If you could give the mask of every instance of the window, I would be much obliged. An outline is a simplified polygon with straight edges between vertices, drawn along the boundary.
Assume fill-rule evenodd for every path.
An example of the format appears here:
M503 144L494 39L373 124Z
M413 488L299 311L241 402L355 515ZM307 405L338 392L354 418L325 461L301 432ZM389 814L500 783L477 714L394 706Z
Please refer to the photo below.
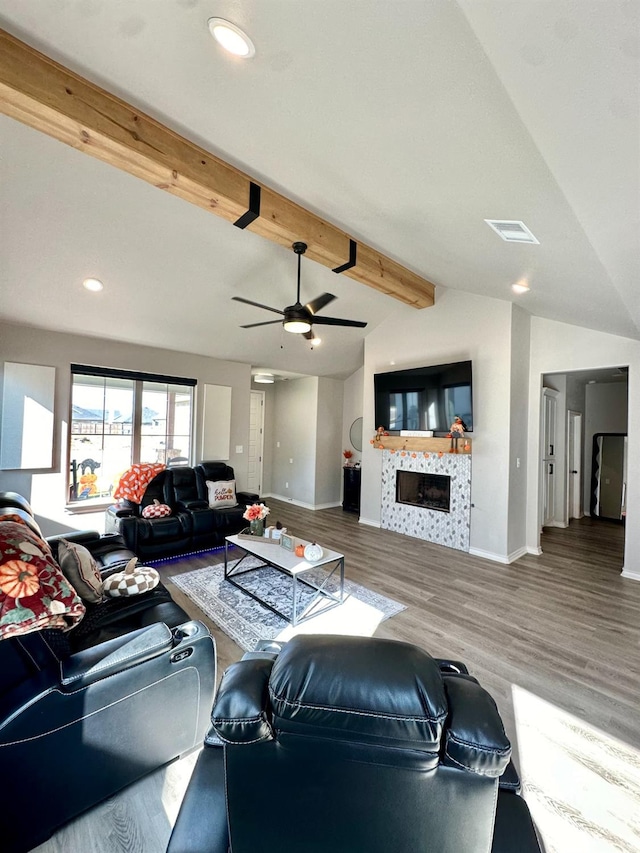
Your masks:
M191 457L193 398L195 380L122 371L77 365L72 365L69 493L69 502L99 501L111 496L124 472L135 462L174 464L189 464Z

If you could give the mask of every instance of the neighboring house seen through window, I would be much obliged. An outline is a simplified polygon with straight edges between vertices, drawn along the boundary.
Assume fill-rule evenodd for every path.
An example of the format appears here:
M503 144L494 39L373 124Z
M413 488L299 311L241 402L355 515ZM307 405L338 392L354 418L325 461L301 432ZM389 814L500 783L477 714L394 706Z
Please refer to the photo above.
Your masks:
M135 462L174 464L189 464L191 453L194 380L78 365L72 365L69 494L69 502L103 501L111 496L124 472Z

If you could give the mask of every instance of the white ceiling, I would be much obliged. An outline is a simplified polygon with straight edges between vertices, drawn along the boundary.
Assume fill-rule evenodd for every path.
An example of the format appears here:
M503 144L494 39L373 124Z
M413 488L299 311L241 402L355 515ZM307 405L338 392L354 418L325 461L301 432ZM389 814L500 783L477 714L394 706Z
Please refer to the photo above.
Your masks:
M640 339L640 0L349 0L2 0L0 26L121 97L435 283L438 292L447 287L517 302L533 314ZM346 377L362 363L363 336L390 313L416 310L309 261L302 263L302 301L328 290L339 297L324 313L368 321L368 329L321 328L323 344L316 348L275 326L241 331L239 324L272 319L274 315L230 301L234 294L281 308L294 302L296 259L292 253L0 115L0 319L125 340L246 362L274 371ZM244 27L256 45L256 58L245 62L228 58L209 35L206 20L216 14ZM506 244L484 223L484 218L523 220L541 242L538 246ZM89 274L103 279L106 290L97 296L83 292L79 283ZM509 285L525 278L532 288L524 297L513 297Z

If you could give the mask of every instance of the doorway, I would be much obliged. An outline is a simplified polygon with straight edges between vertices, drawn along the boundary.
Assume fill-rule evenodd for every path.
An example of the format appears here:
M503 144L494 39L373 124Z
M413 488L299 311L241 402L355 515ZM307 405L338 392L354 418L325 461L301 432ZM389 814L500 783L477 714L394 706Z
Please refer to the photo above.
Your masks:
M250 395L250 411L248 459L247 491L260 494L262 489L263 467L264 421L264 391L252 391Z
M540 499L539 520L541 529L557 528L561 536L562 529L571 528L571 533L590 537L607 535L607 529L611 522L603 513L594 513L592 506L592 487L594 464L592 451L594 438L597 434L626 433L628 426L628 367L612 367L542 375L541 428L539 454ZM615 484L616 499L621 496L620 506L616 503L614 520L624 517L624 478L621 491Z
M583 514L582 491L582 440L583 418L582 413L569 410L567 414L567 515L569 519L581 518Z

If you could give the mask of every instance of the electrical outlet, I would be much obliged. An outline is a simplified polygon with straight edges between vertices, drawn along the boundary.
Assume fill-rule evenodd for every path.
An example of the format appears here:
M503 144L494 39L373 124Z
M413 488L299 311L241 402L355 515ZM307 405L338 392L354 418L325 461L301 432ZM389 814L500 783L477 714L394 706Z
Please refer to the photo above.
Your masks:
M289 488L289 483L287 482L285 482L285 488L289 489L287 488Z
M276 447L279 448L280 448L280 441L277 441L276 443Z
M293 458L290 458L289 461L290 464L293 464Z

